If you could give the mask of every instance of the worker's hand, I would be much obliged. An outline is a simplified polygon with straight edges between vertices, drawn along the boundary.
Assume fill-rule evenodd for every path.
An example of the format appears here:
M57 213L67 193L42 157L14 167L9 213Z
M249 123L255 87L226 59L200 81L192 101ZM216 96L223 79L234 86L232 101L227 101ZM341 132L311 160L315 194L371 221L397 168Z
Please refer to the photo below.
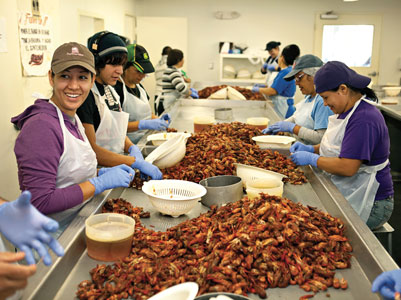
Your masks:
M132 168L124 164L119 165L114 167L109 167L101 168L98 172L98 176L100 176L115 169L121 169L127 172L132 172L133 170Z
M285 121L280 121L262 130L262 133L265 134L272 134L270 133L276 134L279 132L288 132L293 133L293 130L296 124L291 122Z
M276 71L276 65L270 64L268 64L266 69L270 71L271 72Z
M159 118L165 121L167 121L167 126L169 126L171 122L171 118L170 114L166 113L167 114L164 114Z
M129 187L130 183L133 179L135 174L134 170L128 166L124 167L118 166L110 169L98 176L90 179L89 178L89 182L95 187L95 195L99 194L105 190L114 188L119 187Z
M137 145L133 145L129 147L128 152L129 150L129 155L135 157L137 161L138 159L143 160L144 158L141 151Z
M299 151L294 153L290 156L292 161L296 164L299 165L311 165L315 167L317 167L317 160L319 159L320 155L314 153L303 151Z
M160 119L156 118L158 119L141 120L139 121L138 128L140 130L146 129L155 130L161 131L166 129L168 127L168 123L165 122L165 120Z
M18 290L24 289L27 285L27 279L31 276L36 272L36 265L30 265L28 266L16 264L13 264L21 260L26 256L24 252L13 253L9 252L0 252L0 300L6 299L14 294Z
M42 257L45 265L50 265L52 261L46 246L50 247L57 256L64 256L64 250L58 242L49 234L57 231L59 227L58 222L41 214L30 202L32 194L28 191L24 191L15 201L5 203L0 206L0 230L6 238L18 248L25 253L25 257L28 264L35 264L35 260L32 252L32 248L36 250L40 257Z
M254 86L258 86L260 88L265 88L268 86L265 84L258 83L254 84Z
M269 65L265 62L262 66L263 69L266 70L267 70L268 66Z
M199 99L198 91L196 89L192 88L190 88L191 93L190 96L191 97L197 99Z
M372 292L380 292L383 296L387 298L394 299L395 295L395 292L401 292L401 269L397 269L397 270L388 271L381 274L373 281L372 288Z
M261 92L260 91L260 87L258 85L254 85L252 88L252 92L257 93Z
M309 152L314 153L314 146L310 145L306 145L300 142L295 142L290 148L290 152L293 153L299 151L305 151Z
M143 174L144 175L149 176L153 179L155 180L159 180L162 179L163 174L162 173L159 169L159 168L152 164L142 159L142 160L137 159L132 165L132 168L138 169L141 173L141 177L144 178Z

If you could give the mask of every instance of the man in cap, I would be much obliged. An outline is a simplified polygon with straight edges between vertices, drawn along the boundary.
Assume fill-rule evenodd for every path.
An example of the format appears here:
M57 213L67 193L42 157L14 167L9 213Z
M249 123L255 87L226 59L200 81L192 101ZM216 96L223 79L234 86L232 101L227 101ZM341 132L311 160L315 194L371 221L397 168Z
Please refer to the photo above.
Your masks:
M326 130L328 123L328 117L333 114L329 107L324 106L323 100L320 95L317 94L314 83L314 76L323 64L323 63L318 57L308 54L303 56L302 56L295 61L292 71L287 74L284 78L287 81L295 80L296 85L298 86L302 94L305 95L305 99L296 105L296 110L294 114L285 120L276 123L263 130L263 133L268 134L275 134L279 132L288 132L296 135L308 144L319 144Z
M123 67L127 60L127 49L125 44L118 35L107 31L102 31L94 35L88 39L88 47L95 57L96 79L92 89L87 99L77 112L83 124L87 136L95 153L99 164L103 166L113 166L124 164L140 170L142 174L152 177L152 179L162 179L162 174L158 168L144 160L138 147L134 145L127 136L129 114L122 111L122 104L117 93L113 87L123 73ZM129 154L127 157L124 152Z
M159 119L156 115L152 114L151 108L149 104L149 97L145 89L140 83L146 76L146 75L154 72L155 70L150 60L149 55L144 47L136 44L127 46L128 54L128 60L124 67L123 74L121 80L117 82L115 88L120 97L120 101L123 102L122 108L125 112L129 113L128 136L133 143L137 143L146 132L146 130L166 130L171 120L170 116L166 114Z
M272 72L276 71L280 71L279 67L278 66L278 59L280 52L280 48L278 47L282 44L280 42L272 41L271 41L266 44L266 49L270 55L262 66L261 71L262 74L266 74L268 71Z

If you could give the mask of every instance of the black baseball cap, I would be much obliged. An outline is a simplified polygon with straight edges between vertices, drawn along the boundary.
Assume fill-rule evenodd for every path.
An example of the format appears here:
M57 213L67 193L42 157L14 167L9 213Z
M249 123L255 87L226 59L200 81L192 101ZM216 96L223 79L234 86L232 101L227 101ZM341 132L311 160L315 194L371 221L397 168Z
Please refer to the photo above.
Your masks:
M275 48L276 48L282 44L279 42L273 41L271 41L266 44L266 48L265 50L269 51Z
M143 46L136 44L132 44L128 46L127 45L128 55L128 62L134 64L132 65L136 67L136 69L142 73L153 73L155 70L152 63L151 63L149 55L145 48Z

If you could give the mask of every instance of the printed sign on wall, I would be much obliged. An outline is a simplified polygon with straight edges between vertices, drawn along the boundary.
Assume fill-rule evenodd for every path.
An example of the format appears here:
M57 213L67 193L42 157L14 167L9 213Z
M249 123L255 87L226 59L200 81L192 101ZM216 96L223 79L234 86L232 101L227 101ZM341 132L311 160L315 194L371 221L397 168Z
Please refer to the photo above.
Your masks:
M53 46L50 17L46 15L39 16L34 16L29 12L19 12L19 28L20 50L24 76L46 76L49 69L53 52Z

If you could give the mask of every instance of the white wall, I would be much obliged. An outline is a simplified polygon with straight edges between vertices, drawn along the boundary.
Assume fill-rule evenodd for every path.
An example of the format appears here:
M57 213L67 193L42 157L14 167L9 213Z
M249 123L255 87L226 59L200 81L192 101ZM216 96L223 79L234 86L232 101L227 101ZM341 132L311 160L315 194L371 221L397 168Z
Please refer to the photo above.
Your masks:
M331 10L337 13L356 13L379 14L383 17L380 52L380 69L379 84L390 82L399 83L401 75L397 62L401 54L401 40L399 36L401 29L401 0L364 0L346 3L341 0L324 1L320 0L223 0L171 0L167 1L155 0L136 0L137 16L167 16L188 17L188 44L187 63L188 73L192 80L199 81L218 81L218 42L223 41L231 41L235 43L244 43L251 47L264 48L266 43L271 40L278 40L284 46L293 42L301 47L301 54L313 53L314 29L315 14ZM242 15L236 20L216 20L213 16L213 12L221 10L226 11L237 11ZM215 70L209 70L208 66L212 61L215 66Z
M31 11L31 0L0 0L0 17L5 17L8 53L0 53L0 64L2 71L0 77L0 98L2 102L0 113L0 196L10 200L15 199L19 193L16 161L13 149L17 132L10 122L11 117L21 113L23 109L32 104L34 100L30 95L34 92L39 92L45 95L50 96L50 88L47 77L23 77L21 68L18 33L17 15L19 11ZM65 42L78 41L80 35L79 14L83 13L94 16L104 18L105 29L124 35L124 14L135 14L135 3L131 0L117 0L109 1L87 0L83 1L73 0L66 1L40 0L40 13L51 16L52 22L54 48Z

